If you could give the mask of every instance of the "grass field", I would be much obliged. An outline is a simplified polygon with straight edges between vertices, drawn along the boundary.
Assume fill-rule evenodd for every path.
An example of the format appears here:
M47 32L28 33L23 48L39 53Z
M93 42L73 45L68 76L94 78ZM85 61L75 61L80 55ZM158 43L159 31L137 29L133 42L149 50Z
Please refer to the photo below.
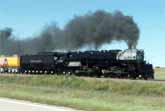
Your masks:
M155 75L156 79L164 79L165 81L165 68L155 68L155 73L156 77Z
M134 81L135 80L119 80L107 79L85 78L72 77L62 76L49 75L21 76L17 75L13 76L4 76L0 75L0 97L7 97L11 98L20 99L49 104L66 106L90 111L165 111L165 83L161 82L142 81L138 80ZM160 79L164 77L163 73L164 69L156 69L156 77Z

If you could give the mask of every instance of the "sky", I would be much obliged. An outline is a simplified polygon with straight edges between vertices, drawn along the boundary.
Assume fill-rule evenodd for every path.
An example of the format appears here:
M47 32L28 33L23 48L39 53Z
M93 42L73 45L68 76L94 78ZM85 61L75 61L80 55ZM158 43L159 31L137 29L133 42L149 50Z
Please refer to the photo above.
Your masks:
M10 27L14 30L14 34L19 38L23 38L32 37L33 35L37 35L46 25L56 22L55 23L62 28L64 25L76 15L81 15L98 10L104 10L109 12L113 12L117 10L121 11L125 14L133 17L138 26L140 30L140 39L137 48L140 49L144 49L145 53L145 59L156 66L165 66L165 36L164 38L165 32L165 0L25 0L0 0L0 29L6 27ZM127 47L125 43L114 42L111 44L104 45L102 49L126 49Z

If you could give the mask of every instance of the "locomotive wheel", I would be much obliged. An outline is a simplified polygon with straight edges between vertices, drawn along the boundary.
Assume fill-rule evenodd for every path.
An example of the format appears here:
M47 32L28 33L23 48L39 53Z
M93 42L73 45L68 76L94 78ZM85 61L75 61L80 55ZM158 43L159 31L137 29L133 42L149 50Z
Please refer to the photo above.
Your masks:
M152 75L145 74L143 78L145 79L143 80L153 80L154 78L154 76Z
M130 75L129 78L134 80L137 79L138 75L137 77L137 74L131 73L133 74L128 74Z

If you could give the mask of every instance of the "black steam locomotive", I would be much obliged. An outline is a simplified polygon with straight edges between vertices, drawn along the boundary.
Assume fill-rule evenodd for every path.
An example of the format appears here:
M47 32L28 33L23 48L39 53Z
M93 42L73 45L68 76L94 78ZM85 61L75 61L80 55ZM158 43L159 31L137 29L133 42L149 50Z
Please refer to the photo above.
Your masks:
M136 78L143 79L154 79L154 72L152 64L147 63L144 59L144 51L142 50L132 49L128 49L123 51L119 50L115 50L91 51L87 51L81 52L77 51L65 52L43 52L33 55L24 55L20 56L20 67L18 68L18 72L25 73L44 74L42 73L51 74L61 74L72 75L72 74L80 76L101 77L125 78L129 78L136 79Z

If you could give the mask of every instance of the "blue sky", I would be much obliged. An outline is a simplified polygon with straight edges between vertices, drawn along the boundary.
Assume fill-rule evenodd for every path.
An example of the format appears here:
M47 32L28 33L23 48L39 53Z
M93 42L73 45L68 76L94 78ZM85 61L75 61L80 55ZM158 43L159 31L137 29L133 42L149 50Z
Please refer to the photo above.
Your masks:
M165 32L165 0L57 0L19 0L0 0L0 28L9 27L14 28L14 34L22 38L26 37L30 37L39 33L46 24L50 24L52 22L56 22L62 28L69 20L73 18L74 15L81 15L91 11L92 12L96 10L101 9L111 12L118 10L122 11L123 13L128 15L133 16L140 29L140 38L138 48L144 49L146 53L146 59L152 63L156 66L160 65L161 66L165 66L165 36L164 38ZM115 48L122 49L126 48L126 45L124 43L120 43L114 42L113 44L104 46L104 48L109 49Z

